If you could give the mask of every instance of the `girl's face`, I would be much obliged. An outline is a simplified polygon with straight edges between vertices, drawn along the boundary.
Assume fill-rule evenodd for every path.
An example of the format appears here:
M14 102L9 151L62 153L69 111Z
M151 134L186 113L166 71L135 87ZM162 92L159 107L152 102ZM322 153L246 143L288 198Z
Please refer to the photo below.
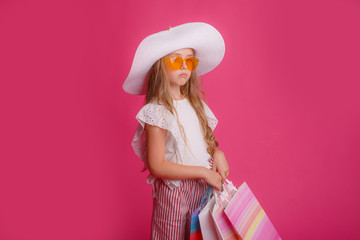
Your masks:
M184 60L182 67L178 70L173 70L169 69L166 65L166 69L167 75L169 79L171 87L179 86L178 87L185 85L186 83L189 79L191 75L191 71L188 70L185 62ZM183 49L177 50L166 55L166 57L176 56L180 56L184 59L195 55L193 49L189 48L185 48Z

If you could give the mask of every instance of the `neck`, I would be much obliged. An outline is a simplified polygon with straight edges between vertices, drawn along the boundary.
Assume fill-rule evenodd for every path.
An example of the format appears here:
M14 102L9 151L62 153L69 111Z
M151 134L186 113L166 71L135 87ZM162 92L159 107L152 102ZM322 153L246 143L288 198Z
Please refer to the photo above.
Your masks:
M180 91L180 87L179 86L175 86L173 85L171 86L170 87L170 91L173 98L173 99L178 100L184 99L184 97L181 93Z

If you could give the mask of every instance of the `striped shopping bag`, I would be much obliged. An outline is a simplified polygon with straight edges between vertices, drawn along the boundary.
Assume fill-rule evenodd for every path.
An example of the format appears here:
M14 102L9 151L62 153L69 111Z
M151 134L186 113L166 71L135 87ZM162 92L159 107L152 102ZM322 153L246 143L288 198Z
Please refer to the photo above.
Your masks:
M224 210L232 197L236 192L236 189L229 180L227 184L223 184L224 191L220 193L220 192L215 190L214 193L215 203L214 207L211 212L211 216L212 216L216 231L219 239L224 240L237 240L241 238L232 224L225 213Z
M281 239L275 228L271 222L263 209L250 189L245 181L238 189L235 195L231 199L225 208L224 211L229 220L243 240L279 240Z
M212 215L214 222L217 234L218 234L218 238L222 240L236 240L241 239L236 230L232 224L229 220L222 207L220 206L215 205L214 209L213 210Z

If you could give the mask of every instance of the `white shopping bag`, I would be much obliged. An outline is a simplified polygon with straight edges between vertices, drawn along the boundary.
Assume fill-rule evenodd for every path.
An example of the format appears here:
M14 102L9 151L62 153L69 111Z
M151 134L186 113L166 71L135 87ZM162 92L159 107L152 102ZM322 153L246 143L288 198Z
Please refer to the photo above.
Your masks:
M203 239L208 240L218 240L218 236L215 228L216 228L215 224L211 215L211 212L213 209L216 201L214 195L213 195L201 212L200 211L199 218L200 226Z

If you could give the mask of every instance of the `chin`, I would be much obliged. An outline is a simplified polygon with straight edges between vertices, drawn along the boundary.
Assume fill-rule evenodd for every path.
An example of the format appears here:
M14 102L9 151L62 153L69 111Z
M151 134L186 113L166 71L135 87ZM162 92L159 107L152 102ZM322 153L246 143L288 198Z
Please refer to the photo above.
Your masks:
M182 86L186 84L189 80L190 79L181 79L180 82L181 87Z
M190 79L179 78L179 79L171 81L171 85L182 86L186 84L189 80Z
M188 82L184 82L180 84L179 85L179 86L183 86Z

